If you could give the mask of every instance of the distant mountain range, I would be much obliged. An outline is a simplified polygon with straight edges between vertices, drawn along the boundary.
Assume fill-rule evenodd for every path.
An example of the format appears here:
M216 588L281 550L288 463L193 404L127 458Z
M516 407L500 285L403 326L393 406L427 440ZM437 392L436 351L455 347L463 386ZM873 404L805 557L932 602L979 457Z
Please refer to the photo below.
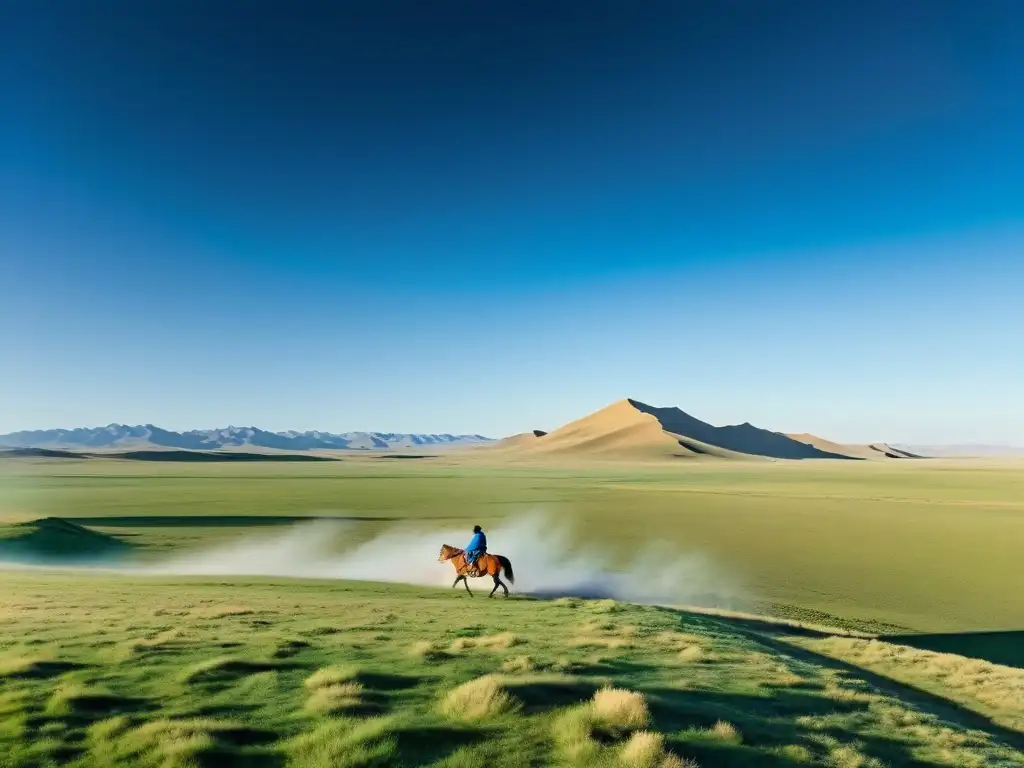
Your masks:
M325 450L358 450L381 451L400 449L437 448L490 443L492 439L479 435L360 432L333 433L318 431L299 431L272 432L252 427L238 427L180 432L165 430L150 424L133 426L118 424L111 424L105 427L22 431L0 435L0 446L23 448L73 448L112 449L157 447L190 450L212 450L242 447L294 451Z

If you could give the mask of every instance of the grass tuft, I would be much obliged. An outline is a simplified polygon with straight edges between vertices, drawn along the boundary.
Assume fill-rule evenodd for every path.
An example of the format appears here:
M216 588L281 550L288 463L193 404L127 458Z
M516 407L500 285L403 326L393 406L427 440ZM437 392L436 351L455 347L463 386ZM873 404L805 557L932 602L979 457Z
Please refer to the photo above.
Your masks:
M497 676L487 675L461 685L448 692L441 701L440 708L441 713L450 719L468 722L472 722L514 711L519 708L519 703L508 691Z
M576 609L585 603L582 599L573 597L561 597L563 598L558 598L552 601L552 604L560 607Z
M576 648L588 648L611 649L629 648L633 646L632 641L627 638L616 636L607 636L584 635L573 638L569 642L569 647Z
M884 764L872 757L865 755L857 749L849 745L838 747L830 750L828 757L828 765L837 768L885 768Z
M438 647L436 643L425 640L421 640L413 643L409 650L410 655L416 658L427 661L438 661L447 658L449 655L445 650Z
M737 745L742 743L742 736L736 727L727 721L718 720L710 730L710 734L714 736L719 741L724 743Z
M475 648L480 648L497 651L506 650L516 645L520 644L521 640L512 632L504 632L493 635L457 638L450 647L450 653L458 653L464 650Z
M308 690L312 691L355 681L358 675L358 669L352 666L330 665L318 669L304 681L304 685Z
M238 731L240 726L229 722L199 718L182 720L158 719L130 729L126 720L121 718L98 723L88 734L89 749L96 763L101 765L116 764L155 766L162 768L188 768L207 763L218 750L223 750L224 745L218 743L218 737Z
M591 705L591 713L594 724L608 730L629 730L642 729L648 725L651 718L646 702L642 694L629 690L607 687L597 691L594 695Z
M249 607L242 605L219 605L200 608L195 610L192 615L197 618L208 619L222 619L230 617L236 617L253 615L256 612Z
M500 668L503 672L515 674L525 674L533 672L537 670L537 665L529 655L519 655L505 660Z
M340 719L322 722L311 730L292 739L287 745L287 768L360 768L395 764L397 757L396 739L389 733L392 721L388 718L375 717L357 721Z
M705 653L702 647L698 645L691 645L681 649L678 653L676 658L683 663L697 663L704 659Z
M357 682L349 682L320 686L315 688L307 700L305 707L307 711L318 714L327 715L335 714L359 707L362 703L363 686Z
M616 613L623 610L623 606L617 601L613 599L603 599L591 603L590 608L596 613Z
M622 764L631 768L658 768L664 756L664 738L661 733L650 731L638 731L633 733L621 750L620 757Z
M589 705L582 705L565 710L554 719L552 726L552 734L558 751L567 764L583 766L596 765L601 746L592 736L592 713Z
M809 749L802 745L790 744L778 748L775 752L784 759L797 764L807 764L813 762L813 755Z

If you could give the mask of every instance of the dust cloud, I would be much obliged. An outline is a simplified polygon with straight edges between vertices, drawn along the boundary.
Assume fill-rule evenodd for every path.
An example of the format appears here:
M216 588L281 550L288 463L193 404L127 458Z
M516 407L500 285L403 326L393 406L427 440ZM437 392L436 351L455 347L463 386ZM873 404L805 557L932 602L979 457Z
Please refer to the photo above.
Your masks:
M535 512L487 529L489 552L509 557L516 577L513 592L546 597L612 598L637 603L686 605L740 609L747 603L742 586L735 577L700 553L675 553L668 547L654 547L638 554L632 563L615 565L609 553L589 548L581 551L574 543L572 529ZM234 543L171 558L143 569L144 573L157 575L257 576L363 580L433 586L451 585L455 573L450 564L437 562L441 545L465 546L470 534L464 527L441 529L410 523L353 546L345 546L354 524L343 521L319 520L293 526L284 534L245 536ZM471 585L491 591L491 580L471 580Z

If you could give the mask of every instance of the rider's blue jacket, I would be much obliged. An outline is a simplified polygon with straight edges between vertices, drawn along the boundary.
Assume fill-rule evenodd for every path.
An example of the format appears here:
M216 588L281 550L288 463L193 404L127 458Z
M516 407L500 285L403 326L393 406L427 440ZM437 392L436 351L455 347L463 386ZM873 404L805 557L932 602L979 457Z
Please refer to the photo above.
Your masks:
M466 549L468 551L480 551L485 550L487 545L485 533L479 532L474 535Z

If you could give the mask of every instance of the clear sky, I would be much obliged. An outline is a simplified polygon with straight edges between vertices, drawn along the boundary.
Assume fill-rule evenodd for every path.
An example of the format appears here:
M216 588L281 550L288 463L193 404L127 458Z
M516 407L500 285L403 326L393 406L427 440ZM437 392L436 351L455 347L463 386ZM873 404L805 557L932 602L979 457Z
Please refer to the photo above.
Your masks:
M174 430L239 424L284 429L476 432L494 435L555 426L625 396L682 408L705 420L820 433L838 440L1024 443L1024 4L1013 0L742 1L395 0L343 3L181 0L159 3L12 0L0 18L0 430L149 422Z

